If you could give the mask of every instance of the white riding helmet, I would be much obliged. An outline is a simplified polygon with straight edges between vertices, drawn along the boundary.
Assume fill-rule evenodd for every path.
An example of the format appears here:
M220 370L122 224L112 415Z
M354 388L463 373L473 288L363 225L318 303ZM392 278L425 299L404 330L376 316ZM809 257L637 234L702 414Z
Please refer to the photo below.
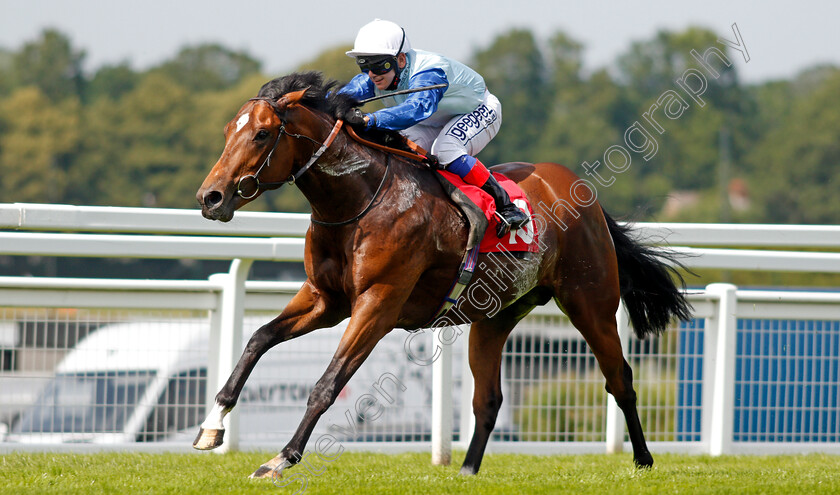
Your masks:
M405 33L404 29L397 24L386 20L376 19L361 28L358 33L352 50L346 52L346 55L353 57L377 55L386 55L395 56L402 52L408 52L411 48L409 41Z

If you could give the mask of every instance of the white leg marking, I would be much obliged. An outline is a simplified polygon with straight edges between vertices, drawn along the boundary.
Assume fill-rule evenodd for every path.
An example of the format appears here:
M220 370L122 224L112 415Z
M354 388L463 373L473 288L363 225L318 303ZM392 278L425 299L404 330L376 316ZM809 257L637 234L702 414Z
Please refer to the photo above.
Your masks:
M201 425L201 428L208 430L219 430L224 429L223 423L223 419L230 410L226 410L216 402L205 420Z

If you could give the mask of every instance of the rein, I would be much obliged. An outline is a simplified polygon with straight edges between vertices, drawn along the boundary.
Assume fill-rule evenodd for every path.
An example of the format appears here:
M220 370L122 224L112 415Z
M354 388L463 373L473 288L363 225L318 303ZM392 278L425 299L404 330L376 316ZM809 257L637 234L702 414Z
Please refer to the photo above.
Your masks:
M388 154L393 154L416 161L432 165L436 160L432 157L422 148L411 140L405 139L406 143L413 152L410 152L390 147L373 142L360 137L350 125L345 130L352 139L364 145L384 152Z

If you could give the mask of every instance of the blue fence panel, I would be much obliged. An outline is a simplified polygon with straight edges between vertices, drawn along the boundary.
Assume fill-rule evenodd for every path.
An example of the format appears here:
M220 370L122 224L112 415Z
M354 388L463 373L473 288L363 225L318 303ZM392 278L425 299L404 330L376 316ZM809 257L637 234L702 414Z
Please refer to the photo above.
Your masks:
M838 397L840 386L838 371L840 364L840 322L834 321L745 319L738 322L735 388L734 441L756 442L835 442L840 440Z
M840 321L743 319L737 321L734 417L734 442L840 442ZM702 421L703 319L681 324L679 331L679 373L677 441L699 441Z
M697 441L701 440L703 356L704 350L703 338L705 319L694 319L689 321L680 323L678 330L679 334L678 341L679 362L678 367L678 400L676 441Z

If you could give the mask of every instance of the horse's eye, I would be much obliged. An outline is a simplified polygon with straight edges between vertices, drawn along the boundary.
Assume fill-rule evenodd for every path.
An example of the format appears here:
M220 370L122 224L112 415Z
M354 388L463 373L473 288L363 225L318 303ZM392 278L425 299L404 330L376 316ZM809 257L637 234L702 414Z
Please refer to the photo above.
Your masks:
M257 133L255 137L255 140L264 140L268 138L270 133L266 130L262 129L257 132Z

